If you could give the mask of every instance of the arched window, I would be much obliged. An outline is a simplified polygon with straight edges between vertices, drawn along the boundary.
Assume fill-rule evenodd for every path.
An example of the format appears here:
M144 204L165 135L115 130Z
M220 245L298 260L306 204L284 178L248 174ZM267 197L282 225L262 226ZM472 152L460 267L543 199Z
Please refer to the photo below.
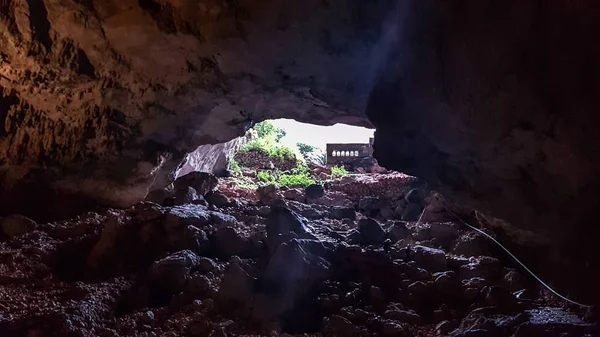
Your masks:
M357 157L358 157L359 154L358 151L354 151L354 156Z
M332 151L332 155L333 157L337 157L337 151Z

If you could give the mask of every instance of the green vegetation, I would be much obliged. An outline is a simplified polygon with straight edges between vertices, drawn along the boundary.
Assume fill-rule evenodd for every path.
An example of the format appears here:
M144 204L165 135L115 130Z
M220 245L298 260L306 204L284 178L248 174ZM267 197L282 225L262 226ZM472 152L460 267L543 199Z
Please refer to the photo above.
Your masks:
M267 171L257 171L256 174L257 179L262 182L269 184L276 184L276 178L271 172Z
M262 182L268 184L273 184L279 187L285 186L290 187L305 187L315 183L315 180L311 177L307 166L303 165L299 165L299 166L291 170L282 172L277 171L273 172L267 171L258 171L256 174L257 179Z
M299 142L299 143L296 144L298 148L300 153L303 155L314 152L316 149L316 147L314 146Z
M342 166L333 166L331 169L331 176L334 177L340 177L344 176L348 174L348 171Z
M255 125L253 130L256 134L257 138L245 145L240 150L241 152L252 151L260 151L267 154L269 157L277 159L296 159L296 156L293 150L281 144L280 141L285 135L285 131L277 127L268 121L264 121Z
M231 157L228 164L228 170L233 173L236 174L241 174L242 170L241 166L238 164L234 157Z
M274 142L279 142L286 134L285 130L279 128L269 121L264 121L256 124L253 128L257 133L258 138L273 138Z
M278 143L268 140L270 139L258 138L243 146L240 150L241 152L252 151L260 151L267 154L270 158L285 159L294 159L296 158L295 154L293 150Z

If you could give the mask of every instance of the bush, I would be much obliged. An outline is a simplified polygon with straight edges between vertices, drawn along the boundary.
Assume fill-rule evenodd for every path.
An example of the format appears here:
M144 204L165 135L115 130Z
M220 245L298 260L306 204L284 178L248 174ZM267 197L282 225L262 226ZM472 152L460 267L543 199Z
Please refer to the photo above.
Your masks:
M274 175L273 175L268 171L257 171L256 174L257 179L262 182L270 184L276 184L276 179Z
M242 169L233 156L232 158L230 158L228 165L228 170L232 172L233 173L238 174L242 172Z
M333 166L331 169L331 176L334 177L340 177L344 176L348 174L348 171L342 166Z
M299 165L299 166L291 170L282 172L278 171L274 172L266 171L258 171L256 174L257 179L262 182L268 184L273 184L279 187L305 187L315 183L315 180L311 177L307 166L303 165Z
M263 139L256 139L245 145L239 150L242 152L253 151L251 150L260 151L266 153L269 157L277 159L296 159L295 153L289 148L279 144L271 142L267 140Z
M283 174L279 177L278 186L297 187L306 187L315 183L314 179L307 174Z

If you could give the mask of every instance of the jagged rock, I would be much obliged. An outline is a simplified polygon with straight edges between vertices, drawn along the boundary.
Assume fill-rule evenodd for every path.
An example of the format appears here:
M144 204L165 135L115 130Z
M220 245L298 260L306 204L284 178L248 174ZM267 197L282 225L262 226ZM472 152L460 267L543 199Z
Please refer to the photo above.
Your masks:
M36 229L37 225L34 221L24 216L15 214L0 218L0 225L4 234L11 238L17 237L25 234Z
M385 239L385 232L381 226L378 222L371 218L360 219L358 226L359 230L362 236L362 244L368 245L381 244Z
M491 286L484 290L485 301L486 305L491 306L498 308L501 312L508 313L514 312L517 308L517 300L513 294L507 290L501 287L497 286Z
M262 217L268 217L271 211L271 208L268 206L262 206L257 210L257 214Z
M228 206L231 204L231 200L225 195L222 193L218 191L214 191L209 193L205 196L205 199L208 203L213 205L217 207L223 207Z
M267 185L258 187L256 191L258 196L261 203L265 204L269 204L275 200L277 200L279 197L277 193L278 188L274 185L271 184Z
M337 315L333 315L330 317L324 319L323 336L328 337L346 336L351 337L356 337L360 330L347 319L341 316Z
M418 325L422 323L422 318L414 311L409 309L403 308L405 309L394 309L388 310L384 312L383 317L387 319L391 319L396 321L413 325Z
M509 270L504 276L504 283L506 287L509 291L514 292L520 290L524 288L523 279L522 275L517 272L518 271L513 270Z
M211 211L210 214L210 218L211 222L219 227L226 226L230 226L234 227L238 225L238 221L237 220L234 216L228 214L220 213L222 212Z
M338 206L332 208L330 212L333 219L345 219L356 220L356 213L354 209L355 208L339 207L336 207Z
M365 212L370 216L374 216L378 213L380 209L386 206L386 202L382 198L374 196L367 196L360 199L357 206L358 210Z
M144 200L148 201L153 202L160 205L164 205L166 199L168 198L172 198L174 195L174 193L165 189L157 189L150 191L146 196Z
M323 186L319 184L314 184L307 186L305 189L305 197L308 202L321 198L326 195L325 194L325 190Z
M199 199L199 196L197 192L194 188L187 186L189 187L183 187L179 189L176 190L174 196L174 205L181 205L190 204L195 200Z
M402 324L397 323L399 322L389 321L390 320L383 322L382 331L382 335L386 337L402 337L406 336L406 331Z
M182 291L190 274L190 270L199 264L199 259L197 255L187 249L170 255L160 260L153 263L150 269L150 282L152 286L157 287L161 290L171 294L174 294Z
M280 206L273 206L269 215L266 221L266 225L267 237L288 232L294 232L302 238L306 238L312 234L313 230L309 224L307 219L292 211L288 208Z
M411 233L409 229L407 228L405 223L396 221L398 222L393 222L391 226L387 229L387 233L386 237L391 239L393 243L397 242L398 241L409 237Z
M286 190L283 195L287 199L296 201L300 202L304 202L305 201L305 197L303 193L298 189L292 188L293 189Z
M225 271L220 285L219 296L222 300L235 302L247 305L249 305L253 295L254 285L254 279L237 263L230 263L230 264Z
M211 259L207 257L200 256L198 260L198 270L199 272L206 273L214 271L218 269L218 266L216 262Z
M427 247L418 245L414 246L412 255L417 263L421 266L427 270L434 272L438 272L447 270L447 264L445 255L444 251L437 249Z
M333 207L337 207L354 208L354 203L349 199L347 195L341 192L335 191L327 191L325 195L317 199L311 201L312 203L325 206Z
M275 318L292 309L296 300L302 298L320 281L329 277L331 270L331 256L334 248L332 244L315 240L293 239L278 246L271 258L260 281L264 290L263 295L254 298L254 316L262 320Z
M499 260L494 258L485 256L482 256L477 258L473 258L469 264L464 265L460 267L459 275L462 280L468 279L476 277L480 277L485 279L489 282L493 282L500 279L502 275L503 268Z
M165 219L165 228L168 233L175 231L187 225L191 225L199 227L203 227L211 222L211 213L204 206L198 205L193 205L183 205L171 208L166 214Z
M217 230L215 234L215 238L216 251L218 255L228 256L227 257L236 255L241 256L248 254L252 248L251 244L247 238L245 238L232 227L226 226L228 227L223 227Z
M185 225L182 229L172 232L169 236L169 246L171 251L189 250L197 254L205 254L210 248L210 242L207 236L206 232L192 225Z
M440 322L436 325L435 330L436 336L445 336L453 330L454 328L453 324L450 321L446 320Z
M102 259L113 253L116 246L119 230L123 225L123 219L115 215L112 215L105 221L103 230L98 241L94 246L88 256L87 263L94 268L98 267Z
M194 188L199 195L204 196L208 193L213 191L218 185L218 180L213 174L204 172L191 172L187 174L176 179L173 184L176 190L184 189L188 187Z
M404 221L418 221L421 216L423 212L424 207L414 203L409 203L405 208L401 218Z
M244 137L235 138L227 142L218 144L208 144L200 146L186 156L184 163L177 173L178 177L180 177L195 171L202 172L207 172L216 175L226 170L230 161L242 145L249 141L249 134Z
M453 223L430 223L429 225L431 237L435 238L438 243L445 248L450 248L453 242L458 238L459 234L458 230Z
M564 336L595 336L600 332L597 327L580 319L571 313L567 312L563 308L549 307L543 307L525 311L525 317L527 317L527 321L519 325L513 336L516 337L541 336L549 336L553 337Z
M478 233L474 232L468 232L458 238L456 242L455 246L452 251L455 254L462 255L468 257L480 256L489 254L489 239Z

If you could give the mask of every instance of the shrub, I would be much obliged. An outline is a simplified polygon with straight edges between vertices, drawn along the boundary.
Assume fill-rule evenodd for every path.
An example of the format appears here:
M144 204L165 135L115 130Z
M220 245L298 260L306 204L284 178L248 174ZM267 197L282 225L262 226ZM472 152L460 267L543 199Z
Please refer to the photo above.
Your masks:
M276 143L274 143L264 139L256 139L245 145L240 149L241 152L245 152L254 150L256 151L260 151L267 154L269 157L277 159L296 159L296 156L292 149Z
M291 174L284 173L279 176L278 186L297 187L305 187L316 183L314 180L308 173L297 174L289 173Z
M257 171L256 174L257 179L262 182L270 184L276 184L276 180L275 176L268 171Z
M230 158L228 165L228 170L234 173L238 174L242 172L242 168L241 167L237 162L233 156L232 158Z
M340 177L344 176L348 174L348 171L342 166L333 166L331 169L331 173L332 177Z

